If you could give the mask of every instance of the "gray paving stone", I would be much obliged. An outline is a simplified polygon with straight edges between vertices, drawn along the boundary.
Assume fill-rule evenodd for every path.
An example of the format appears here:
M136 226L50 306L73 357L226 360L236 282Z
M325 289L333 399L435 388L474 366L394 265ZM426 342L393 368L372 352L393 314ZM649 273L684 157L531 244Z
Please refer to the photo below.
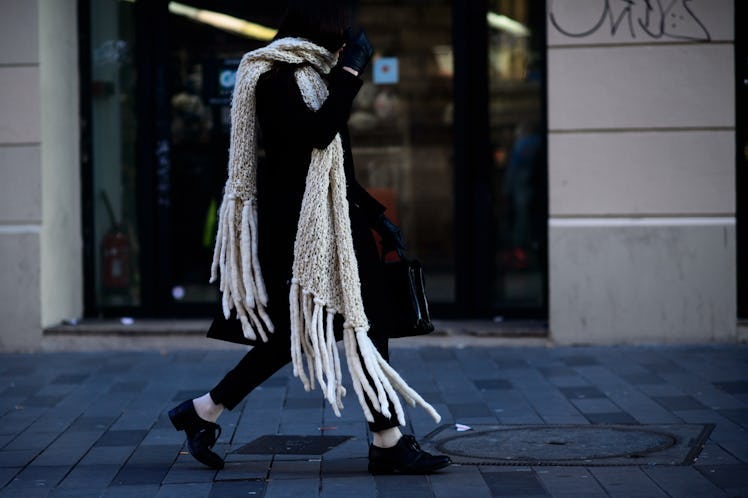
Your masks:
M698 465L694 467L711 482L729 494L735 496L745 496L745 492L748 491L748 465L743 464L731 465L707 466Z
M708 440L695 461L695 464L708 466L729 465L743 463L732 454L726 450L719 444Z
M680 373L685 371L684 368L673 362L668 360L657 362L639 363L643 366L652 372L660 374L669 373Z
M738 440L733 439L719 442L719 445L724 449L737 458L743 463L748 464L748 443L745 438L742 438Z
M38 432L33 425L25 429L18 437L14 439L3 448L3 450L34 450L41 451L54 441L59 435L57 432Z
M178 453L180 446L168 445L152 445L148 446L142 445L136 449L136 450L128 461L120 470L114 479L112 484L118 486L135 485L160 484L168 472Z
M7 484L6 489L14 489L18 494L25 493L25 491L19 491L31 488L41 488L52 489L63 479L71 467L66 465L64 466L27 466L19 473Z
M676 466L672 467L658 466L643 469L651 479L672 496L722 497L727 496L725 492L721 490L695 469L689 466Z
M512 383L508 380L504 379L480 379L472 381L479 390L503 390L512 389L513 387Z
M583 399L606 398L605 394L597 388L593 386L581 386L577 387L560 387L559 389L565 397L576 400Z
M89 374L81 374L61 374L51 380L51 384L70 384L77 385L81 383L85 380L90 377Z
M285 401L285 409L316 409L320 408L323 404L323 399L319 398L295 398L287 397Z
M486 417L492 418L494 414L485 404L479 403L470 403L458 404L450 403L448 406L451 413L455 420L459 420L467 418Z
M534 469L537 476L549 494L555 498L600 498L609 496L597 482L588 469L577 467L536 467Z
M618 498L647 498L664 497L668 496L644 471L637 467L615 467L609 468L601 467L589 469L597 481L611 497Z
M338 498L345 497L368 498L377 498L377 492L374 478L366 474L361 474L349 476L335 476L329 477L324 473L321 482L320 498Z
M149 485L127 485L111 487L107 488L103 498L131 498L135 497L140 498L154 498L159 491L160 486L153 484Z
M116 447L92 447L81 460L78 465L99 465L104 464L121 465L125 463L133 452L136 446L118 446Z
M399 475L393 476L373 476L378 497L383 498L422 498L434 496L427 476L415 476Z
M431 487L434 498L462 498L466 497L475 498L489 498L492 496L491 491L480 473L479 467L475 466L450 466L437 473L430 476Z
M0 467L0 489L5 486L8 482L22 470L22 467Z
M269 480L280 479L310 479L313 477L319 476L321 463L321 457L313 457L313 458L301 460L285 460L275 459L272 463L269 476Z
M495 469L481 468L482 475L493 496L544 497L550 496L534 471L530 469Z
M210 495L213 486L212 483L187 483L185 484L166 484L161 486L158 492L155 496L157 498L183 498L187 497L192 498L206 498Z
M659 376L655 374L647 373L633 373L635 374L622 375L622 378L627 382L633 385L642 386L661 385L665 383L664 379Z
M107 488L119 471L120 465L104 464L99 465L78 465L63 479L59 486L62 488L70 488L74 489L81 488L91 488L102 489Z
M96 442L96 446L136 446L144 439L148 432L145 430L109 430L102 435Z
M582 414L601 413L608 413L621 411L619 407L613 403L607 398L594 398L590 399L572 399L571 402Z
M99 498L105 495L107 489L103 488L93 488L86 486L87 487L67 488L56 488L52 490L48 496L51 498Z
M715 382L714 385L719 389L729 394L748 394L748 382L744 381L733 381L729 382Z
M585 417L593 424L622 424L626 425L631 424L638 424L637 420L627 413L618 411L620 412L600 413L584 413Z
M742 426L748 428L748 408L743 409L734 409L716 410L719 414L733 422Z
M703 404L699 402L691 396L668 396L666 397L652 397L652 399L671 411L698 410L706 408Z
M568 366L552 366L548 367L541 367L537 369L541 374L547 378L566 377L577 377L578 373L572 368Z
M562 360L566 365L574 367L581 366L585 366L598 365L599 363L597 359L593 356L587 355L571 355L563 358Z
M0 453L0 467L23 467L30 463L40 452L37 450L2 450Z
M23 489L23 498L45 498L49 497L53 490L44 488L39 488L35 489ZM6 488L0 491L0 498L19 498L18 490Z
M314 498L319 496L320 480L318 476L314 478L286 479L270 479L265 490L264 498L292 498L305 497Z

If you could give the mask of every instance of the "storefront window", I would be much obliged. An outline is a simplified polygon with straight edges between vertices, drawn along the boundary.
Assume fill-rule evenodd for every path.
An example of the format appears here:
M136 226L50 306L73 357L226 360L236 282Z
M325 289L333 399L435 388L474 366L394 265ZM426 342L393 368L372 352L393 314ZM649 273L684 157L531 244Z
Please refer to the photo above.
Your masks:
M351 129L354 159L359 180L377 198L388 207L388 215L401 225L411 255L422 260L427 269L429 296L433 302L449 303L455 300L453 218L454 206L453 170L454 166L452 52L452 11L450 1L435 1L424 4L400 1L363 1L359 1L358 20L365 28L376 51L372 66L363 77L365 82L355 102L349 124Z
M266 45L275 34L273 29L283 10L279 7L261 7L240 2L206 5L206 9L199 9L185 3L169 2L168 91L171 123L170 132L170 218L167 223L171 242L168 259L171 264L168 287L172 303L216 303L218 286L208 284L217 224L217 213L227 172L230 124L230 107L236 69L243 54ZM231 22L213 22L220 14ZM237 26L252 26L253 29L233 29Z
M453 203L452 170L453 166L452 113L451 12L448 2L432 3L427 7L401 2L376 2L364 0L358 3L356 14L359 24L365 27L376 51L372 64L362 76L365 82L355 102L350 121L354 157L359 181L387 206L389 215L402 226L411 253L424 261L429 270L429 291L432 300L449 302L454 299L453 245L452 231ZM255 36L239 36L199 21L188 7L173 8L174 1L170 5L170 54L169 69L171 117L171 226L173 278L170 287L173 300L184 302L212 302L216 297L215 287L207 283L215 231L215 213L225 179L228 143L230 101L234 72L242 55L267 43L261 31ZM282 11L259 7L241 8L220 12L254 25L276 27Z
M134 3L117 0L89 0L90 26L90 95L83 97L90 99L90 119L92 179L91 205L93 212L93 274L95 298L97 306L136 306L140 304L138 237L136 218L136 136L137 124L135 102L136 76L134 42Z
M542 119L543 114L542 91L544 42L542 35L543 18L542 3L525 0L491 0L487 14L489 46L490 144L492 156L492 185L494 197L493 221L496 272L492 287L493 307L497 312L541 308L545 305L546 294L545 287L547 208L545 124Z
M527 0L495 0L488 2L488 57L484 57L485 37L462 37L453 44L453 29L470 29L484 20L479 10L449 1L359 0L352 2L356 24L364 27L376 51L373 60L362 76L364 84L354 102L349 125L358 181L388 207L388 215L402 227L410 256L423 260L433 309L482 314L510 309L542 311L545 305L546 218L545 125L543 121L543 5ZM153 315L207 314L216 307L217 287L208 283L217 219L228 159L231 93L240 56L269 43L281 19L285 3L187 0L81 0L88 21L81 28L91 68L83 80L85 129L87 213L87 298L90 313L119 313L121 308ZM473 217L479 204L481 219L459 224L454 213ZM463 156L457 144L465 142L476 153ZM479 77L464 78L465 60ZM489 95L486 103L484 67L488 70ZM488 163L487 143L490 147L490 181L485 180ZM453 24L469 13L470 25ZM491 123L486 130L484 113L488 106ZM460 254L460 273L456 275L456 253ZM454 136L470 128L469 136ZM455 79L455 58L460 68Z

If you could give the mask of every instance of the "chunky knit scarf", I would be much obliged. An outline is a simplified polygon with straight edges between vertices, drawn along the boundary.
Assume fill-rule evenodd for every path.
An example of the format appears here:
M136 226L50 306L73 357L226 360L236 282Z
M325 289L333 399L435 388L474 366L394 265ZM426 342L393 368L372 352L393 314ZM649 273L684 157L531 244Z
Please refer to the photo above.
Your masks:
M367 334L369 326L364 310L358 268L353 246L347 199L342 142L339 133L325 149L313 149L296 235L290 296L291 330L291 352L294 375L300 378L306 390L315 389L315 379L338 417L346 389L342 385L341 365L333 329L333 317L338 313L344 317L344 343L347 362L355 392L368 421L374 421L366 400L381 414L390 418L392 406L400 424L404 424L404 413L396 392L413 406L420 404L438 422L441 416L397 374L377 351ZM219 222L210 280L215 281L220 273L223 313L227 319L234 308L247 339L268 341L267 332L273 332L273 325L266 311L268 300L258 257L256 189L256 168L257 162L255 89L258 80L276 61L302 65L295 73L295 79L305 104L313 111L319 110L329 94L322 74L327 74L337 61L336 55L306 40L295 38L283 38L243 56L237 72L231 112L231 136L228 178L219 212Z

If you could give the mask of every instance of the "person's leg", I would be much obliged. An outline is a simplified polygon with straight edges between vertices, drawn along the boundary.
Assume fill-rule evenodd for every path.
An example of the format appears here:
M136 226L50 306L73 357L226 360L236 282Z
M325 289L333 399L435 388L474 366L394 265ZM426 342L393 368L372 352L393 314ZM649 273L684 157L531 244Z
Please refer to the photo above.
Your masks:
M212 450L221 433L221 428L215 422L224 408L233 409L257 386L290 361L290 341L287 334L273 334L268 342L258 344L251 349L229 373L208 393L200 397L183 402L169 412L169 417L176 429L186 433L188 450L195 459L212 468L221 469L224 465L223 459Z
M231 410L255 388L290 361L290 342L286 335L272 336L267 343L261 343L253 347L231 371L209 392L192 400L197 413L201 418L214 423L221 414L225 408Z
M433 455L421 449L413 435L402 435L392 405L389 410L394 414L388 419L370 407L375 419L369 426L373 436L373 440L369 450L369 462L368 469L373 474L394 474L398 473L411 474L429 474L448 466L452 463L449 457L441 455ZM370 336L381 355L389 362L388 347L388 337L377 330L370 330Z
M280 369L291 361L290 350L290 338L288 334L279 331L270 336L268 342L260 343L253 347L239 362L215 387L199 399L207 397L211 401L205 404L210 410L210 403L232 410L253 390Z

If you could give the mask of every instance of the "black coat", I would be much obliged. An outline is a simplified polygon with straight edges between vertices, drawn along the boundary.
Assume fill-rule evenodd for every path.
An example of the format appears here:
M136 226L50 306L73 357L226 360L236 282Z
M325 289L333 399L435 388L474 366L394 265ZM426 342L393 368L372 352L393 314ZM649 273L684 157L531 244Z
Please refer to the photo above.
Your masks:
M322 107L316 112L310 110L303 101L294 77L297 66L284 63L276 63L272 69L260 77L256 88L257 114L264 157L259 158L257 176L258 236L258 250L261 268L269 296L268 311L275 326L275 334L290 335L289 295L294 243L307 174L313 148L324 149L331 142L337 133L341 134L345 159L344 163L353 243L359 268L364 306L371 325L370 336L380 330L385 336L388 319L383 288L381 263L371 229L385 208L378 202L356 181L347 126L352 102L362 84L360 79L339 68L333 69L327 78L329 95ZM227 321L219 308L208 333L209 337L236 342L252 344L243 337L240 322L233 316Z

